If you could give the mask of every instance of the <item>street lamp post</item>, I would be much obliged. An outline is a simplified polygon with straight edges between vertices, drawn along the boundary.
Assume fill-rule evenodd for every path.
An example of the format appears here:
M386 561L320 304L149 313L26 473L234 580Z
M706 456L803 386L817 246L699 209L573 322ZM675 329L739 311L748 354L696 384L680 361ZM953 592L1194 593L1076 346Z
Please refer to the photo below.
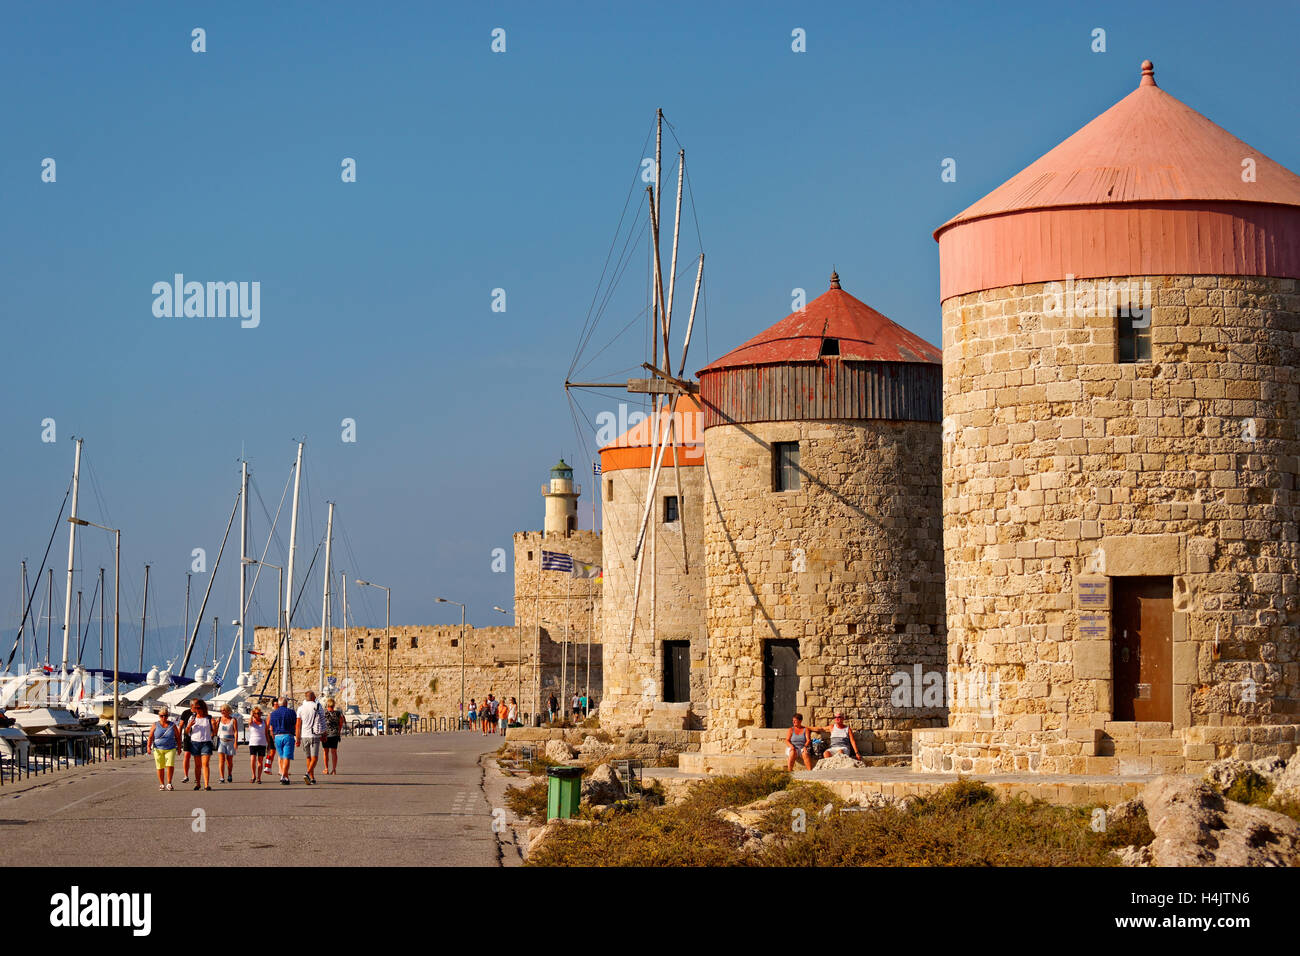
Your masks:
M283 594L283 568L272 564L248 557L244 557L241 563L245 565L259 565L277 570L277 595ZM283 623L283 609L279 607L279 602L277 598L277 632L280 642L284 642ZM281 660L281 677L282 691L286 693L291 692L291 688L287 688L287 673L284 667L284 658L288 655L278 654ZM243 621L246 609L240 608L240 620Z
M386 662L384 731L385 735L390 734L390 716L389 711L391 707L390 681L391 667L391 588L358 579L356 583L361 586L368 586L383 589L386 593Z
M69 517L69 523L80 526L90 526L111 532L115 535L115 558L114 562L115 588L114 628L113 633L114 690L113 734L114 758L120 758L119 718L120 702L119 660L120 640L120 544L121 530L74 517Z
M515 627L517 634L518 646L517 659L517 702L522 699L522 633L519 624L517 616ZM498 606L494 606L492 609L506 615L512 613Z
M439 603L451 603L461 607L461 622L459 643L461 651L461 681L460 704L460 719L462 723L466 715L465 702L466 662L465 637L464 633L465 621L465 604L439 597L435 601Z

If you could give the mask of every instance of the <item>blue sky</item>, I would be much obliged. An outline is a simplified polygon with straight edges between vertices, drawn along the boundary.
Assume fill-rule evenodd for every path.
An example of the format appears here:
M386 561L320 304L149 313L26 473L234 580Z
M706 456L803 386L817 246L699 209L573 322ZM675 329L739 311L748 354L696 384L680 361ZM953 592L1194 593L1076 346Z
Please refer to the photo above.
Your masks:
M37 567L72 467L72 434L83 436L98 492L83 494L83 515L124 527L124 631L135 648L143 563L152 562L151 631L179 626L192 548L216 554L246 454L265 507L275 512L299 436L307 439L301 570L324 531L325 499L336 500L349 574L392 585L395 623L455 623L459 612L435 596L467 602L471 624L504 623L490 606L511 604L511 574L491 572L492 550L542 523L539 486L557 456L590 471L562 385L657 106L685 147L706 262L707 322L691 348L691 371L788 314L794 287L821 294L834 263L847 290L931 341L939 341L938 262L931 231L1131 91L1148 56L1162 87L1287 167L1300 168L1294 4L1202 4L659 4L9 3L0 8L0 99L6 148L0 151L0 302L6 346L0 429L10 459L0 482L0 621L11 635L19 617L18 561ZM151 287L178 272L195 281L260 281L262 320L155 318ZM645 277L631 268L586 355L607 344L644 303ZM639 325L583 371L604 378L646 359ZM99 564L112 565L108 536L88 531L79 556L88 599ZM225 560L207 616L235 617L235 562ZM321 604L318 569L295 624L316 625ZM358 624L383 624L374 591L351 608ZM61 591L68 545L62 527L50 556ZM627 398L580 396L585 417ZM269 623L274 605L269 586L250 617ZM254 538L261 543L269 525L254 498ZM342 158L357 160L357 183L340 182ZM177 638L160 630L150 657L169 651ZM957 182L939 181L943 158L957 160ZM192 28L205 29L207 53L191 52ZM56 159L57 182L41 182L43 158ZM58 442L41 442L44 418L56 420ZM341 441L342 419L356 420L357 442ZM492 29L506 30L506 52L491 52ZM1106 53L1090 51L1095 27L1106 30ZM806 30L806 53L791 51L793 29ZM506 290L506 312L491 311L495 288ZM693 219L682 257L697 249Z

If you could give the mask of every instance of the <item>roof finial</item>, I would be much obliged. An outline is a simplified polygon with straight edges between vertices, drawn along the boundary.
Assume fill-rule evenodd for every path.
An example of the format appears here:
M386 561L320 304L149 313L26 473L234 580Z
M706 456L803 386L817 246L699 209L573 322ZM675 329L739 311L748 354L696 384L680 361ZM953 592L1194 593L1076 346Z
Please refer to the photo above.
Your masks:
M1157 86L1154 77L1154 66L1152 61L1148 59L1142 62L1142 74L1140 84L1142 86Z
M833 270L830 279L830 289L840 289L841 287L839 277L833 266Z

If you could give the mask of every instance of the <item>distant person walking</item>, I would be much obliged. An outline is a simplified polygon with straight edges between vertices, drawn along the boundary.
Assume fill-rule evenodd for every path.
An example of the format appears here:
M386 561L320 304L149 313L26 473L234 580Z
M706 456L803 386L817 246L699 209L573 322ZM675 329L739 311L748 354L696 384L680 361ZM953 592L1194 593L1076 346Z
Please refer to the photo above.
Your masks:
M468 720L468 729L473 730L476 725L478 717L477 710L477 703L472 698L469 703Z
M558 702L556 697L553 692L548 699L549 720L553 723L556 719L558 708Z
M479 707L480 731L482 735L486 735L488 731L489 721L488 714L489 706L489 702L488 698L484 698Z
M216 721L209 716L206 702L195 697L191 705L192 715L188 725L192 751L194 758L195 781L194 790L204 789L210 791L210 759L213 752Z
M489 693L487 701L485 733L495 734L497 722L498 703L493 693Z
M316 784L315 767L320 758L322 740L326 729L325 708L316 700L314 691L307 691L304 703L297 710L296 741L301 747L307 763L304 779L306 784Z
M147 750L153 752L159 781L159 790L173 791L172 781L175 767L175 759L178 746L178 726L170 719L168 709L164 706L158 712L158 721L151 728Z
M509 721L509 707L503 698L498 705L497 716L500 736L506 736Z
M338 750L344 719L343 712L336 707L336 702L334 698L329 698L326 703L325 720L325 735L322 742L325 764L325 771L327 775L337 773Z
M287 705L289 699L282 697L276 700L277 705L270 715L269 723L278 760L281 785L290 785L289 772L294 753L297 718L296 712Z
M188 783L192 756L191 747L191 741L189 733L189 721L193 713L188 706L180 714L179 725L182 733L181 744L183 774L182 783Z
M253 706L247 726L247 736L250 755L250 782L260 784L265 764L265 757L269 741L269 727L263 716L260 706Z
M217 730L217 750L219 757L219 782L233 783L233 766L238 744L238 720L233 715L232 709L229 704L223 704Z
M511 697L509 702L508 713L508 721L510 726L519 726L519 710L517 702L515 698Z
M576 724L580 718L580 697L575 693L571 700L572 717Z

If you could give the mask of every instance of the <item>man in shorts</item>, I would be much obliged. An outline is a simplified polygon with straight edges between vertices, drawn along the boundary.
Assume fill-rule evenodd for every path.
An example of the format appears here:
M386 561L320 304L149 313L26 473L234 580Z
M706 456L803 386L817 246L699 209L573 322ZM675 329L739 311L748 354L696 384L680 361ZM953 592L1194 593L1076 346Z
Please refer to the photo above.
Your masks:
M287 706L288 698L277 698L275 707L270 716L269 721L276 753L279 759L280 781L282 785L290 785L289 772L294 753L297 719L296 711Z
M304 756L308 759L304 780L308 785L317 783L314 774L315 767L320 758L322 738L325 734L326 724L325 711L321 704L317 702L314 691L307 691L304 703L297 709L296 732L296 741L301 746Z

